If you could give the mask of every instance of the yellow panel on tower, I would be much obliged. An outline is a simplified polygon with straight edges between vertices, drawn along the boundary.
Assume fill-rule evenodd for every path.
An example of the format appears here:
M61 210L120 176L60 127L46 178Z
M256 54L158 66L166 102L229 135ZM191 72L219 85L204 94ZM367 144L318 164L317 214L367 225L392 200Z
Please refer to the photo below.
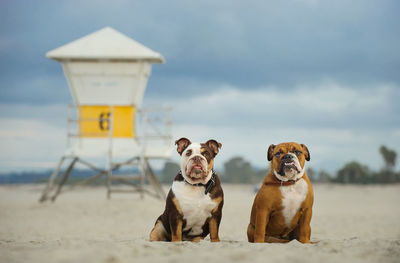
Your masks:
M79 106L79 137L92 137L101 138L108 137L112 131L112 138L135 138L134 126L135 116L135 112L136 110L134 106L87 106ZM112 123L112 129L110 132L110 124Z

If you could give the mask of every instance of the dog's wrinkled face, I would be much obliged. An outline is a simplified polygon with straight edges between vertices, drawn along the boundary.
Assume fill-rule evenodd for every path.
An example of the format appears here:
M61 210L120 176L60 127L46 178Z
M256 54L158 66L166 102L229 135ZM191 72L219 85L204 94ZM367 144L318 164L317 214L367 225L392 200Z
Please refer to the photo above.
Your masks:
M187 138L181 138L175 142L177 146L178 153L182 156L181 161L181 171L183 176L188 182L192 184L201 183L205 183L211 178L213 166L213 161L219 150L222 146L222 144L214 140L210 140L205 143L191 143Z
M307 148L304 144L300 144L292 142L288 143L282 143L275 146L273 144L269 146L267 157L269 162L271 160L271 170L275 175L279 179L283 181L295 180L303 176L305 169L305 160L310 161L310 156L309 152Z

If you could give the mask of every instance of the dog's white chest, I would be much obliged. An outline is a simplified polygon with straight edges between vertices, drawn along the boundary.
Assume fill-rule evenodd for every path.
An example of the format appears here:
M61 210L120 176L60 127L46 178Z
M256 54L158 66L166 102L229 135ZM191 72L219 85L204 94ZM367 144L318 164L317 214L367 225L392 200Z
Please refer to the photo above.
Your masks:
M179 203L181 207L186 224L184 231L191 228L190 235L198 235L204 232L202 228L207 218L211 217L211 211L215 208L217 204L210 197L209 192L206 196L204 193L205 189L202 187L192 186L182 181L174 181L172 185L172 190Z
M301 179L293 185L287 186L281 186L280 189L283 198L282 201L283 208L282 212L285 219L285 222L288 227L290 227L293 218L300 208L301 205L305 199L307 195L308 191L308 185L304 179Z

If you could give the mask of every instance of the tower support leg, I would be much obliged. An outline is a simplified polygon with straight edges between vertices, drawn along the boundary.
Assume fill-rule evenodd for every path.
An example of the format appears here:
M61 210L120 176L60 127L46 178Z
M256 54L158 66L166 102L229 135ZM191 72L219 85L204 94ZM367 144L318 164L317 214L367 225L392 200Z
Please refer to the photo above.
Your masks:
M62 165L66 158L64 155L60 160L57 166L51 175L44 190L40 199L39 198L39 202L43 202L47 200L48 199L48 195L52 190L54 186L54 181L58 174L62 166Z
M72 161L70 165L69 165L67 169L62 175L59 183L55 194L53 196L51 200L54 202L59 194L63 186L68 179L69 175L78 159L76 156Z

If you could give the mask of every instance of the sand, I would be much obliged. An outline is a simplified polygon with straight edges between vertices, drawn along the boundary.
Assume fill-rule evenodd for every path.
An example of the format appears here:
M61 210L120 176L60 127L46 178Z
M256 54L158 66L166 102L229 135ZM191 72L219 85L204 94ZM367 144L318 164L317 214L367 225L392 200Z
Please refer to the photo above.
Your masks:
M198 243L185 242L181 243L149 242L148 236L156 218L160 215L165 203L149 196L142 200L135 194L114 194L111 200L107 200L105 188L100 187L94 188L86 187L62 194L56 202L41 204L37 202L44 185L18 185L16 186L0 186L0 262L107 262L111 263L124 262L203 262L336 262L400 262L400 185L390 186L360 186L314 185L315 191L314 215L312 221L312 239L316 244L306 245L293 241L287 244L252 244L247 242L246 231L254 195L252 186L242 185L223 185L225 194L225 202L220 230L221 243L210 243L208 238Z

